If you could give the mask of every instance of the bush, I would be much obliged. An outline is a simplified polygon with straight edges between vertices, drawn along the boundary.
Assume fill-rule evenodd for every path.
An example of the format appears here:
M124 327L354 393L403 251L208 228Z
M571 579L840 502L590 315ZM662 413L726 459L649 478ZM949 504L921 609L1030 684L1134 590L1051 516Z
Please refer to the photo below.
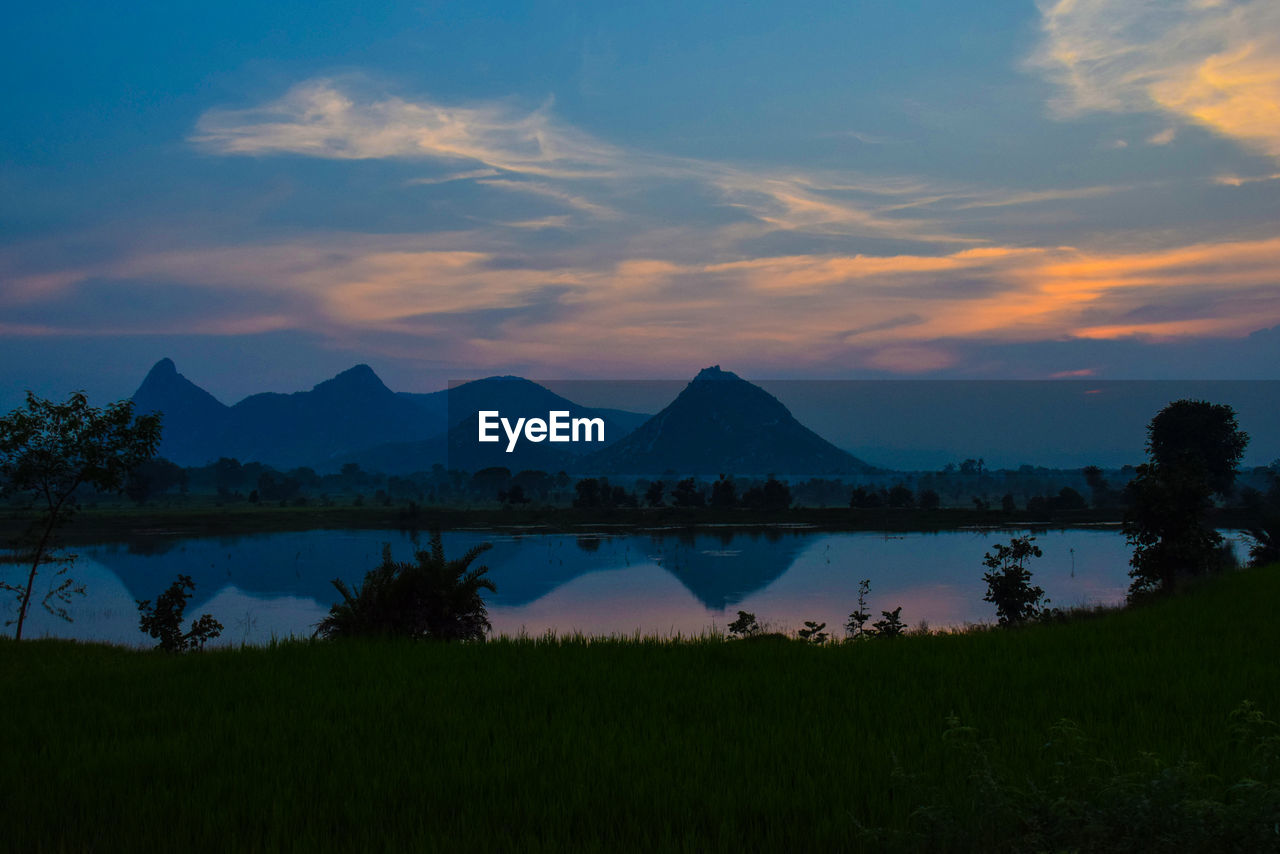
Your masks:
M429 550L417 551L413 562L393 561L389 544L384 544L381 564L366 574L363 585L353 593L339 578L332 582L343 597L343 601L332 606L329 615L317 625L317 634L327 638L366 636L392 636L444 640L482 640L491 627L480 591L496 592L496 585L485 577L488 567L468 568L476 557L491 547L490 542L471 547L461 558L446 561L439 531L434 531L431 538Z
M801 640L820 645L826 642L829 637L828 633L824 631L826 627L826 622L819 623L814 621L805 621L805 628L798 630L797 635Z
M845 624L846 636L853 641L869 637L873 632L866 625L871 616L867 610L867 603L866 598L869 592L870 579L862 579L859 584L858 609L851 614Z
M906 626L900 617L902 605L891 611L882 611L882 619L873 623L873 629L870 633L883 638L896 638L905 634Z
M739 610L735 620L729 624L728 629L730 635L745 638L757 635L762 632L762 627L758 622L755 614L741 610Z
M1041 549L1034 545L1034 537L1016 537L1011 540L1009 545L997 544L992 552L985 554L983 564L992 570L982 575L989 588L983 600L996 604L999 625L1005 626L1018 624L1040 617L1044 612L1042 605L1049 604L1041 587L1031 585L1031 572L1025 567L1030 558L1043 556Z
M207 613L192 623L190 630L185 633L180 629L187 601L195 585L189 576L179 575L174 583L159 596L153 608L150 600L137 601L140 618L140 629L159 641L157 648L167 652L182 652L203 649L205 643L221 634L223 626Z

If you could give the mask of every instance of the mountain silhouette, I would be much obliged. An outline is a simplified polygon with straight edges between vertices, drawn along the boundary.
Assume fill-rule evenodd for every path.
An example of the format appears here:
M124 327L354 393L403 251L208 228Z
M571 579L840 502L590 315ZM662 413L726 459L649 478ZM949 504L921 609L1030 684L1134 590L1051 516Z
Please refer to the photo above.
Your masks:
M532 381L517 376L496 376L464 383L443 391L426 394L402 394L442 427L440 434L418 442L392 443L362 450L345 458L367 470L396 474L425 470L438 463L450 468L474 472L484 468L502 466L514 472L531 469L553 472L573 466L576 457L614 442L648 419L647 415L615 409L584 407ZM603 418L605 425L603 445L532 443L521 440L510 453L506 452L506 440L492 444L477 442L478 412L494 409L513 422L518 418L547 418L550 411L568 411L570 418Z
M283 468L300 466L327 467L330 459L354 449L382 443L420 439L434 430L419 408L388 389L369 366L360 364L314 386L310 391L288 394L262 393L249 396L232 407L228 427L219 438L219 456L233 456L243 461L256 460Z
M235 457L243 462L256 461L284 469L302 466L323 467L338 454L380 443L421 439L432 430L418 406L389 390L367 364L356 366L304 392L254 394L229 408L178 373L172 360L164 358L155 365L132 398L138 413L162 412L163 430L159 454L181 465L202 465L222 457Z
M648 416L618 410L585 408L527 379L511 376L486 378L430 394L392 392L368 365L360 364L303 392L254 394L229 407L179 373L171 358L158 361L133 396L136 412L164 414L160 455L183 466L203 465L222 457L261 462L284 470L305 465L321 471L334 471L346 462L357 462L367 470L401 474L430 469L435 462L470 471L499 464L515 471L532 468L555 471L566 466L574 454L597 446L521 442L512 454L502 452L505 445L475 444L477 411L492 408L508 418L546 417L550 410L568 410L572 417L605 418L605 439L611 442L645 420Z
M655 475L672 469L683 474L752 474L833 475L875 471L873 467L835 446L798 422L781 402L767 392L717 365L701 370L671 404L614 444L581 460L580 469L607 473Z
M177 371L175 364L170 358L163 358L153 366L132 398L136 412L141 413L162 412L162 438L158 454L170 460L185 465L205 462L206 446L210 439L224 431L230 409Z

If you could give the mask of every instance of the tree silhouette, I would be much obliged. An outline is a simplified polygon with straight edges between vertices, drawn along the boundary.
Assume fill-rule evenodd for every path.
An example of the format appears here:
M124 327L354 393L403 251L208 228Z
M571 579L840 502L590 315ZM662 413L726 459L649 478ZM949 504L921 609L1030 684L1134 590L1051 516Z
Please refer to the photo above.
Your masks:
M459 558L447 560L444 555L440 532L434 531L428 549L416 552L414 562L397 562L392 559L390 545L384 544L380 565L367 573L361 587L353 592L338 578L332 582L343 597L343 601L332 606L329 615L317 625L317 633L327 638L386 635L439 640L482 640L491 627L480 591L496 592L496 586L486 577L488 567L469 568L474 559L492 546L489 542L476 545Z
M136 601L140 615L139 628L159 641L158 648L167 652L180 652L203 649L206 642L219 636L224 627L208 613L191 623L191 629L184 633L181 625L187 601L195 585L189 576L179 575L173 584L158 597L153 607L151 600Z
M988 588L984 601L996 604L999 625L1015 625L1040 616L1043 611L1042 605L1046 603L1043 589L1030 583L1032 576L1026 565L1031 558L1043 556L1041 549L1034 545L1034 537L1014 537L1008 545L996 544L993 550L984 555L983 564L991 570L982 576Z
M1157 589L1170 590L1179 578L1207 573L1219 563L1222 537L1204 523L1214 495L1224 496L1231 491L1249 436L1240 430L1232 407L1185 399L1171 403L1154 417L1148 427L1148 462L1138 467L1136 475L1128 487L1130 508L1125 517L1124 531L1133 549L1130 596Z
M25 584L0 583L0 588L14 593L19 602L15 639L21 639L40 565L50 562L56 529L73 515L77 505L76 492L85 485L107 492L122 492L131 471L155 455L161 432L159 413L134 417L132 401L120 401L101 408L90 407L84 392L73 393L65 404L52 403L27 392L25 405L0 418L0 494L29 493L40 512L24 536L30 547L30 567ZM48 612L70 621L66 607L72 594L85 592L65 576L40 601ZM70 557L54 576L64 576ZM50 604L57 599L62 605Z
M730 508L736 505L737 501L736 485L731 477L721 474L718 480L713 483L710 503L712 507L723 508Z

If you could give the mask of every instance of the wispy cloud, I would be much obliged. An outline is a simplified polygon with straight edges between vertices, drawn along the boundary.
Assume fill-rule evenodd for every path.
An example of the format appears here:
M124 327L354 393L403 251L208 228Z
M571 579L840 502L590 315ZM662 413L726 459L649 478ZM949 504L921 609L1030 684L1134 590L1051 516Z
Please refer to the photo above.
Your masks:
M1243 186L1248 184L1280 180L1280 173L1272 173L1263 175L1253 176L1221 175L1214 177L1213 182L1220 185L1236 187Z
M1139 252L1103 253L1068 247L985 247L935 255L792 255L696 264L657 257L592 258L585 250L554 263L509 264L490 251L432 249L430 237L331 234L313 240L254 247L233 246L146 253L29 283L28 295L46 286L46 300L26 303L10 322L27 328L95 335L99 320L66 309L83 298L76 288L141 287L169 294L167 312L139 320L138 333L162 323L168 331L231 334L282 328L306 329L341 340L360 335L375 352L383 336L393 336L400 351L412 340L421 357L495 367L526 363L565 373L587 363L603 373L643 363L653 370L716 358L740 363L847 364L900 373L934 372L955 363L959 342L1022 342L1136 338L1149 340L1242 335L1280 322L1274 284L1280 277L1280 239L1197 245ZM218 301L213 315L199 301L183 309L182 292L246 295Z
M452 173L437 177L427 177L411 179L405 183L411 186L422 185L429 186L461 181L500 176L501 172L495 169L485 168Z
M779 231L831 236L856 236L949 244L982 242L930 216L929 207L941 202L993 207L1102 195L1104 188L1016 191L967 188L907 177L875 177L773 169L636 151L613 145L557 120L549 105L524 111L505 101L446 106L424 98L355 94L359 86L320 78L297 85L277 100L247 109L212 109L201 115L190 141L206 152L231 156L289 155L333 159L421 159L449 164L470 162L471 167L406 182L425 187L461 181L550 199L596 219L622 219L627 213L610 200L643 198L642 188L657 182L687 183L725 207L734 209L760 226L756 234Z
M1161 112L1210 129L1271 156L1280 157L1280 5L1271 0L1219 0L1196 2L1138 2L1131 0L1057 0L1041 7L1043 39L1029 61L1058 84L1061 92L1052 105L1061 114L1070 115L1088 111ZM1162 133L1149 140L1158 144Z
M553 121L548 107L527 112L502 104L449 106L428 101L409 101L395 96L358 100L333 81L321 79L298 84L278 100L250 109L212 109L200 116L191 142L213 153L243 155L292 154L338 159L417 158L474 161L492 168L537 175L578 176L605 174L619 157L608 145Z
M602 204L598 204L583 196L545 183L529 181L520 181L496 178L483 180L479 182L485 186L513 192L532 195L552 200L570 208L604 219L611 219L619 216L618 212Z

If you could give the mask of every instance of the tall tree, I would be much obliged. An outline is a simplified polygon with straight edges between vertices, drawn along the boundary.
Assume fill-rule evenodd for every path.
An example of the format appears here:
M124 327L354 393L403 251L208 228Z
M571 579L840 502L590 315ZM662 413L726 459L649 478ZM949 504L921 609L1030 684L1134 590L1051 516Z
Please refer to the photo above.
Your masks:
M25 405L0 418L0 493L29 493L38 512L26 534L31 563L24 585L0 582L0 587L15 594L19 604L15 637L21 639L39 569L43 563L50 563L56 529L72 516L77 506L76 492L85 485L104 492L122 492L132 470L155 455L162 431L159 413L134 417L132 401L120 401L99 409L90 406L83 392L73 393L65 404L52 403L27 392ZM70 620L65 607L52 605L51 600L69 603L71 594L85 592L69 578L52 585L40 603L52 614ZM64 565L55 575L63 576L68 568Z
M1158 589L1170 590L1179 578L1207 573L1220 561L1221 535L1206 525L1205 518L1215 495L1226 496L1232 488L1249 436L1239 429L1234 410L1227 405L1184 399L1169 404L1154 417L1148 427L1148 462L1140 466L1128 487L1130 506L1125 518L1124 531L1133 548L1130 595Z

